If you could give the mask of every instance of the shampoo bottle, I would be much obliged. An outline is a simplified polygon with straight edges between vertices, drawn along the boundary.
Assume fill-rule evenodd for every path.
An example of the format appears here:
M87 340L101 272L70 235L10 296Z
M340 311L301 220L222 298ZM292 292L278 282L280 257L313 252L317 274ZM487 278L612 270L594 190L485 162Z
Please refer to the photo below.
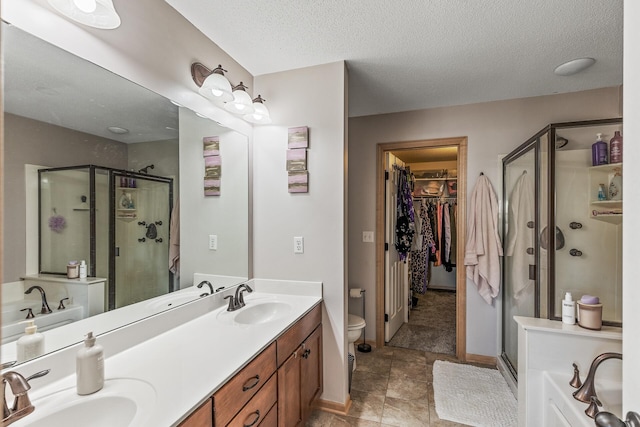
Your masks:
M82 279L86 279L87 277L87 266L85 260L81 260L79 267L79 278Z
M30 319L22 323L28 323L28 325L25 329L25 335L19 338L16 344L17 346L17 362L23 362L34 358L44 354L44 336L40 333L37 332L37 327L33 319Z
M567 292L562 303L562 321L563 323L572 325L575 324L575 301L572 300L572 296L570 292Z
M95 344L96 339L90 331L84 341L84 346L78 352L76 358L77 392L78 395L87 395L99 391L104 385L104 355L102 346Z
M607 143L602 140L602 134L598 132L597 136L597 140L592 146L592 165L595 166L601 165L608 164L608 150Z
M622 150L623 140L621 134L620 136L620 131L615 131L614 136L610 141L610 163L622 163Z

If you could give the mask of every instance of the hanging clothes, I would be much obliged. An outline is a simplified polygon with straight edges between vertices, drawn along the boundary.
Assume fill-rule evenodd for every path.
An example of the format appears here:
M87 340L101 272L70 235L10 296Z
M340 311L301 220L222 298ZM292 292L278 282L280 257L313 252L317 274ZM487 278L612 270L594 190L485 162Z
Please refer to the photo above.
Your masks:
M410 184L410 178L406 169L394 166L398 175L396 206L397 210L395 247L398 253L400 260L406 262L407 257L411 248L412 239L415 231L413 202Z
M492 299L498 295L500 287L500 262L499 258L502 254L502 247L497 225L499 208L496 195L487 176L481 175L475 185L470 198L469 218L467 228L467 239L465 247L465 254L464 263L467 267L466 272L468 278L473 281L477 288L479 293L488 304L492 304Z
M418 213L418 218L416 218L416 223L420 222L420 235L421 247L411 252L411 266L412 270L411 281L411 287L412 291L421 294L425 294L431 278L431 271L429 259L430 254L435 245L428 215L428 210L423 201L420 205L420 209Z
M511 279L513 286L515 299L519 299L528 288L535 283L529 276L529 266L535 264L534 245L535 197L532 180L525 171L515 183L509 199L509 238L506 249L506 256L512 257Z
M457 212L457 203L452 203L454 204L450 204L450 222L451 238L450 253L449 258L451 267L456 267L456 261L457 241L456 243L457 235L457 228L456 230L457 224L456 218Z

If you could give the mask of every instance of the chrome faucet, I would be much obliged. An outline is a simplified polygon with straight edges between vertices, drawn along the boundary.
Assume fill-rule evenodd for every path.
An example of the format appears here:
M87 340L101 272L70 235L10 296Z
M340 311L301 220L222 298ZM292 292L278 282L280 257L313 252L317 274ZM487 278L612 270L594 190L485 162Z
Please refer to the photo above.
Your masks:
M249 293L253 292L253 290L249 285L245 284L240 284L236 289L235 297L238 308L241 308L245 306L245 302L243 297L243 293L246 291Z
M36 286L31 286L26 292L25 290L25 294L29 294L35 289L36 289L40 292L42 301L41 314L45 314L52 313L52 311L49 306L46 299L46 295L44 290L42 287L35 285Z
M207 285L209 287L210 293L208 294L204 293L200 295L202 297L213 294L214 292L213 286L210 282L205 280L206 281L201 281L197 286L197 288L201 288L205 285Z
M33 375L25 379L22 375L14 371L9 371L2 374L2 386L4 398L3 409L3 416L2 425L6 426L23 418L33 412L35 408L29 399L28 392L31 388L28 381L32 379L41 377L49 373L49 370L44 370ZM5 388L8 383L14 396L14 403L10 409L6 400L6 392Z
M593 397L597 398L595 387L595 374L598 367L602 362L608 359L618 359L622 360L622 353L607 352L599 355L593 360L586 378L581 387L573 393L574 398L585 403L591 403Z

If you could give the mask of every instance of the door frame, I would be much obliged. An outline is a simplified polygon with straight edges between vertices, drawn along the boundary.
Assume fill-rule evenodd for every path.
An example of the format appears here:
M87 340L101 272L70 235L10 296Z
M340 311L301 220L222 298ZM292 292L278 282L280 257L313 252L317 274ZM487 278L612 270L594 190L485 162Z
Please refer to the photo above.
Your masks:
M466 236L466 210L467 156L467 137L452 137L435 139L377 144L376 175L376 239L376 307L376 347L380 348L384 346L384 249L385 239L384 235L385 193L385 152L421 148L434 148L448 146L458 146L457 167L458 215L456 223L463 225L457 230L456 255L456 260L464 260ZM460 262L456 272L456 357L460 360L466 360L466 268Z

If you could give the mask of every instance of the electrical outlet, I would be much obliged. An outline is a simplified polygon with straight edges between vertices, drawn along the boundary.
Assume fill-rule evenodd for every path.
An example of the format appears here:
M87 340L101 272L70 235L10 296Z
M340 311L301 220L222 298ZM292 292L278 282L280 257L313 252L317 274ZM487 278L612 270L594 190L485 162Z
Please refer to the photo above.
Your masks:
M212 250L217 250L218 248L217 239L217 235L209 235L209 249Z
M304 241L303 237L294 237L294 253L299 254L304 253Z
M363 231L362 240L364 242L374 242L374 232L372 231Z

